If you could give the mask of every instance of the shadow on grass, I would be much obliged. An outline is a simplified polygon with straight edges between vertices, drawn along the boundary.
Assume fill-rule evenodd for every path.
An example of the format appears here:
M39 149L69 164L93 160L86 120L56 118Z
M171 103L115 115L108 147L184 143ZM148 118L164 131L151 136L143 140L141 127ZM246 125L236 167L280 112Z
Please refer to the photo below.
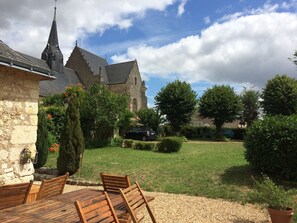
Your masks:
M251 166L249 165L243 165L241 166L234 166L230 168L225 170L225 171L220 177L222 183L234 185L251 187L253 184L252 176L256 175L252 170Z

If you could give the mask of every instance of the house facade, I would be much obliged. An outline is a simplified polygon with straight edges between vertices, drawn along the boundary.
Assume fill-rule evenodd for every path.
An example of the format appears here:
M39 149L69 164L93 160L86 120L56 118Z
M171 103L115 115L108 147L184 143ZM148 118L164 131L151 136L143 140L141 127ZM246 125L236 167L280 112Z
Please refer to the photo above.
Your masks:
M54 79L52 70L40 67L32 61L24 57L10 48L0 40L0 185L17 183L22 182L27 182L33 179L34 167L31 159L23 159L26 154L30 155L30 158L34 159L36 151L35 144L37 137L37 120L39 93L39 81L44 80L49 80Z

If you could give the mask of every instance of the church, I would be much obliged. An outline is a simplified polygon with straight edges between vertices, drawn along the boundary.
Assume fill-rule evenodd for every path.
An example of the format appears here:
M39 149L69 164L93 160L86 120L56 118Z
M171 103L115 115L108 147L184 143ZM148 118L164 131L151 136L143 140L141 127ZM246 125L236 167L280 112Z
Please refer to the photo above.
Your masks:
M93 84L98 83L103 84L112 92L119 94L126 94L130 96L129 110L134 112L147 107L146 87L139 71L138 65L136 60L121 63L109 64L105 59L90 52L80 47L76 44L65 66L63 60L63 55L59 47L56 17L56 8L55 6L54 16L47 44L41 56L41 60L21 53L20 54L24 57L29 60L37 66L46 69L50 69L55 74L56 80L42 81L40 83L40 96L44 97L52 94L63 93L66 87L70 85L82 84L86 88Z

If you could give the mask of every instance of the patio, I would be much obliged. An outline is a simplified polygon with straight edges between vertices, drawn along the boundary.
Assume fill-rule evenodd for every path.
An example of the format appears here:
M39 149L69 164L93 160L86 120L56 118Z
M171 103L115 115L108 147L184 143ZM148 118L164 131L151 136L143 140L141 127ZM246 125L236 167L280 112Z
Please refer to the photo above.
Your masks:
M266 210L254 205L249 204L243 205L236 202L232 202L220 199L211 199L203 197L182 195L163 193L149 192L145 192L145 196L150 196L155 198L150 204L158 223L234 223L270 223L269 216ZM65 188L64 193L71 191L78 190L85 187L80 186L66 185ZM142 223L149 223L151 222L148 216L143 219ZM87 188L93 188L92 186Z

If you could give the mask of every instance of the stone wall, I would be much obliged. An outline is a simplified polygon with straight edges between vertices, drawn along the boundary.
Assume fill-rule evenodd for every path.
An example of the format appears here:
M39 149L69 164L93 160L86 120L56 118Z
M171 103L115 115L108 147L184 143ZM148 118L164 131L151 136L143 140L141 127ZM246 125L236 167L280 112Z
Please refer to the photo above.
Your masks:
M33 178L34 168L32 162L24 164L20 164L20 154L24 148L28 148L32 153L32 157L34 157L36 149L35 144L37 136L37 120L39 89L39 81L38 77L30 73L3 66L0 66L0 185L23 182L27 182Z

